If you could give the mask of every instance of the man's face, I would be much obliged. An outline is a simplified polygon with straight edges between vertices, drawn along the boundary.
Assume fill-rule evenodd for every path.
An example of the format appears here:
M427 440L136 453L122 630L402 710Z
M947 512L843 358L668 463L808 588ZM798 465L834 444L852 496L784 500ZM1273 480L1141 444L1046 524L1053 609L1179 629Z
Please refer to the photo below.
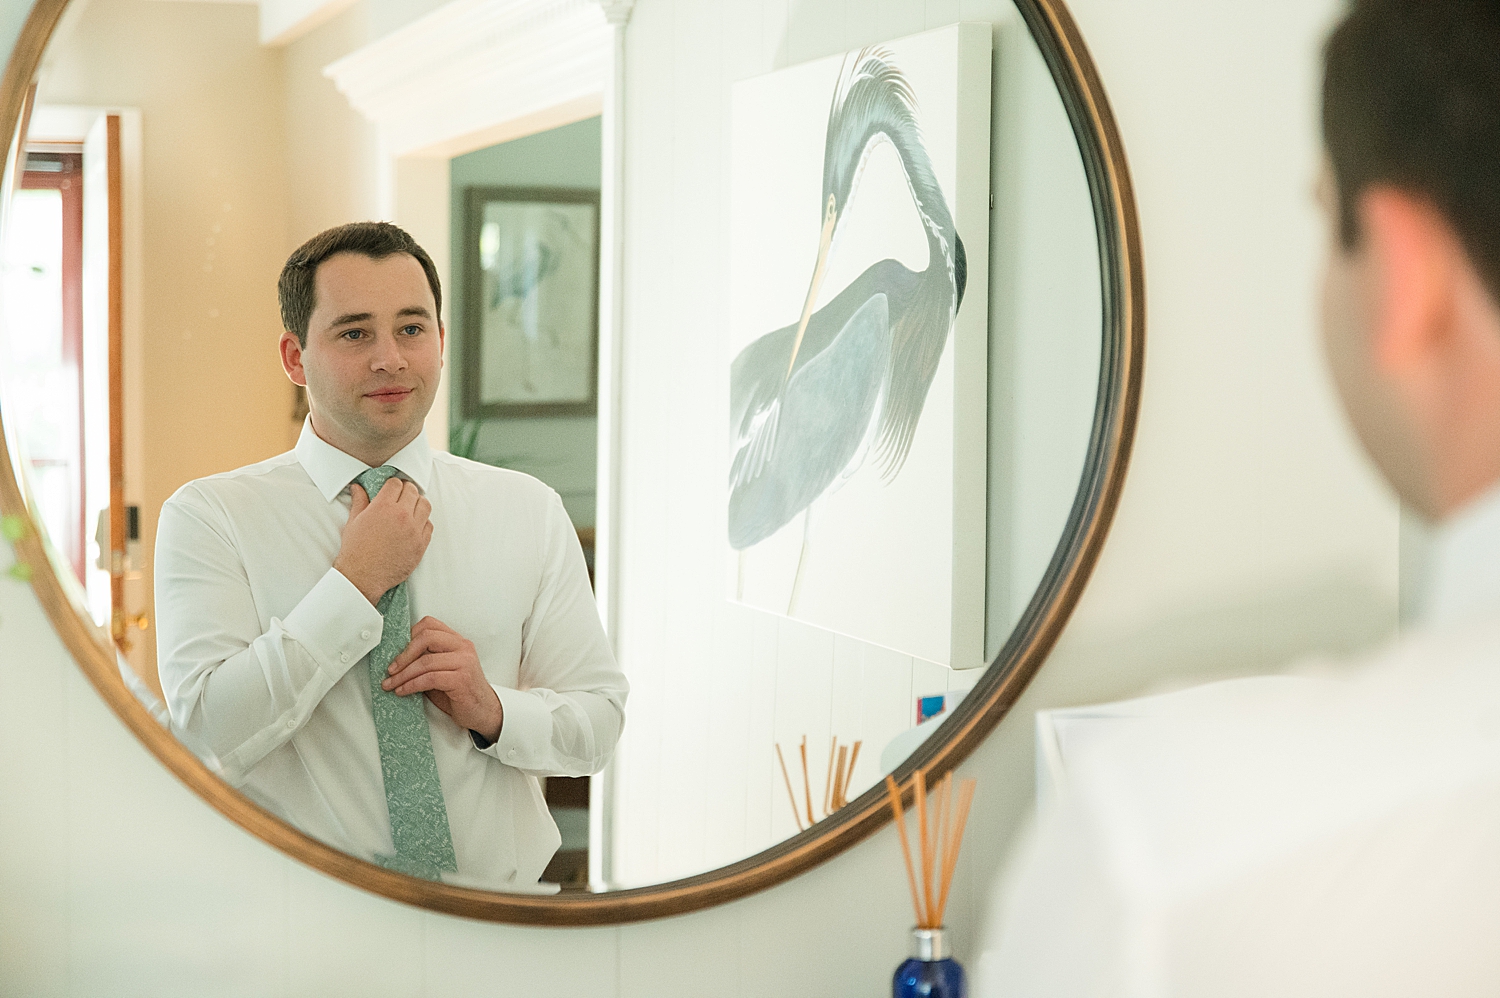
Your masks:
M434 298L421 265L414 257L401 252L378 260L347 251L324 260L315 273L315 307L310 319L305 348L289 333L282 336L282 360L292 381L306 386L315 431L329 443L371 464L382 463L417 436L434 400L441 372L444 331L438 320Z
M1351 251L1342 245L1337 191L1332 173L1325 162L1318 184L1318 198L1326 221L1327 245L1321 300L1321 322L1324 351L1346 414L1366 452L1401 499L1421 512L1430 513L1429 487L1421 463L1417 435L1392 381L1379 362L1377 336L1383 294L1382 272L1369 238L1363 236Z

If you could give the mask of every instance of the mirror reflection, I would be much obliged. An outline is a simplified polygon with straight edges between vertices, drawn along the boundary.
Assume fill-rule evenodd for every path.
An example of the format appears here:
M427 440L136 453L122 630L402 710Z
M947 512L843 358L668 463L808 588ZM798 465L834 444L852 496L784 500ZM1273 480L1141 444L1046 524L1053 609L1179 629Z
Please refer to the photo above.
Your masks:
M120 646L124 679L228 783L309 834L369 861L427 878L502 890L605 889L660 883L739 861L811 826L873 786L932 734L992 662L1031 600L1068 523L1092 426L1099 374L1101 305L1092 204L1070 125L1040 55L1008 1L969 22L795 63L784 56L724 85L719 117L705 124L631 96L629 110L707 151L696 172L671 168L670 146L629 152L622 259L605 244L600 93L545 106L476 101L463 73L426 74L422 96L442 98L417 115L368 82L394 51L421 52L480 5L365 0L265 42L254 3L74 0L45 54L5 222L1 407L38 518L94 619ZM661 295L626 301L613 441L599 438L601 277L618 261ZM608 513L612 592L604 622L593 596L596 516ZM626 78L651 93L649 64Z

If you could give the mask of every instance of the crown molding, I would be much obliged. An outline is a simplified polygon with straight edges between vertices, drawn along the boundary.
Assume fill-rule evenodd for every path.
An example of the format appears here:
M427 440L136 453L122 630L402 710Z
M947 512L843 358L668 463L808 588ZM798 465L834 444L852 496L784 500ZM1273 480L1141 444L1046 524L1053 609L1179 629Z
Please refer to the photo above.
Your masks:
M624 26L628 22L634 7L636 0L596 0L601 7L608 23L612 25Z
M302 37L354 5L357 0L259 0L259 33L261 44L276 47L284 46ZM216 0L216 2L257 2L257 0Z
M377 126L384 149L391 156L423 155L448 156L600 113L611 60L611 23L597 0L456 0L325 67L324 73L357 109Z

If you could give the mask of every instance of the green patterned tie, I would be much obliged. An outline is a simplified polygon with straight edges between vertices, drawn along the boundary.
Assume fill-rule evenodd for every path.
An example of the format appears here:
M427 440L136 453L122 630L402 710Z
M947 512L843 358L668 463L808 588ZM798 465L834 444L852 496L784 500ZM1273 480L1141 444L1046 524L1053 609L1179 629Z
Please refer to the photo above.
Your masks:
M446 806L439 779L425 709L425 697L419 694L402 697L381 688L390 664L411 640L411 616L407 581L403 581L383 594L376 606L384 619L380 642L368 657L374 719L395 856L376 856L376 861L387 868L429 879L439 879L442 872L457 870ZM372 501L397 470L389 465L364 471L356 479Z

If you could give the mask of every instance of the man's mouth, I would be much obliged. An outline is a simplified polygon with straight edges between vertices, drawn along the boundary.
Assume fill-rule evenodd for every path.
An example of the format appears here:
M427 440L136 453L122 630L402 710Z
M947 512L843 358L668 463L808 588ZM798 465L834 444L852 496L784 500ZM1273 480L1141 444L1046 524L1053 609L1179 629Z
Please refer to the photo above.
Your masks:
M383 402L394 402L403 400L411 394L414 389L391 387L378 389L372 392L366 393L366 397Z

